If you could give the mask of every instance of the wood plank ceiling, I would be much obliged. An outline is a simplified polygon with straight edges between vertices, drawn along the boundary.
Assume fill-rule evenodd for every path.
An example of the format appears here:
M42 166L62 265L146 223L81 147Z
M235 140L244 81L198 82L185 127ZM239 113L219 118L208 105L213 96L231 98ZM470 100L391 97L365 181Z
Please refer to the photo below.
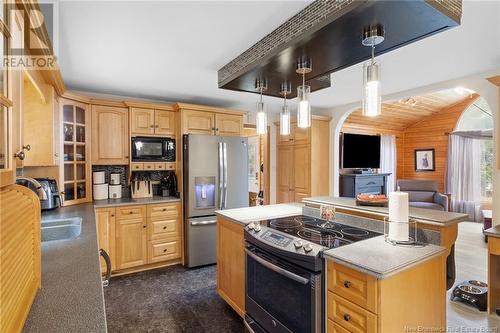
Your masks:
M365 128L377 128L387 131L402 131L429 116L433 115L441 110L472 96L472 92L462 89L449 89L418 96L414 96L395 101L389 101L382 103L382 115L372 118L362 116L361 109L355 111L349 115L344 124L345 127L362 129Z

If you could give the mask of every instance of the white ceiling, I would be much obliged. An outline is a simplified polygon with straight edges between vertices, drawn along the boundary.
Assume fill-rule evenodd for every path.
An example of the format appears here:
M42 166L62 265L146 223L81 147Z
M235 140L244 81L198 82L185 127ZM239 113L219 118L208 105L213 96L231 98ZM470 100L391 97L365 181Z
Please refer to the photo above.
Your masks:
M70 89L169 101L178 101L253 110L257 97L253 94L217 89L217 70L307 5L308 1L224 1L179 2L163 1L142 2L120 1L103 2L93 1L61 1L59 7L59 60L66 85ZM378 61L382 63L383 94L390 94L439 82L500 68L500 1L465 1L461 26L407 46L379 57ZM312 94L313 107L319 110L354 102L361 98L361 67L357 65L332 74L332 87ZM269 110L277 112L281 103L280 99L268 97Z

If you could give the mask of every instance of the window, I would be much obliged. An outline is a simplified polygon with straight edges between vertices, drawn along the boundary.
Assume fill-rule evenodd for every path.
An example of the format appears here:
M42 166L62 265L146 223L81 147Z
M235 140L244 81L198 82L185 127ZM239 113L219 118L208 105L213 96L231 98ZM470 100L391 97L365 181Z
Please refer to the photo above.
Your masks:
M493 123L492 112L487 102L481 97L480 97L464 111L459 121L457 128L458 131L482 133L477 137L480 137L481 157L480 169L481 173L481 193L482 201L491 201L493 189L493 182L494 148L493 137L487 133L492 133Z

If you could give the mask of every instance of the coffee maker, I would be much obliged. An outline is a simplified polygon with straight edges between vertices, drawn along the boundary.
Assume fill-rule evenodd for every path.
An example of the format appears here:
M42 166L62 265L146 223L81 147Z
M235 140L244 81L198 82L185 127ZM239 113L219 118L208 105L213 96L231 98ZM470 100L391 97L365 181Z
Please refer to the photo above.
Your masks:
M41 200L41 211L55 209L62 206L62 198L59 192L56 180L49 178L35 178L41 185L47 196L47 200Z
M159 194L164 197L172 196L177 197L178 197L178 193L177 180L175 173L176 172L170 171L166 177L162 178L162 179L160 183L160 192Z

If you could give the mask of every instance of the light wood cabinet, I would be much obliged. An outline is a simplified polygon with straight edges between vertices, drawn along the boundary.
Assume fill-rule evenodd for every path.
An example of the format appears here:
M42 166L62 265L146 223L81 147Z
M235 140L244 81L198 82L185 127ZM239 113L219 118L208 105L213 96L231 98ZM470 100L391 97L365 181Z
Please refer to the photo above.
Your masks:
M0 332L21 332L37 292L41 285L40 206L40 202L35 193L26 187L18 185L11 185L0 189L0 200L1 206L0 215L0 299L2 304L0 326Z
M154 110L150 109L138 108L130 108L131 120L131 134L140 134L144 135L153 134L155 129L154 126Z
M244 241L244 232L243 225L226 220L218 216L217 221L217 292L242 318L245 313L245 264Z
M243 117L239 115L223 114L215 114L215 131L216 135L225 136L240 136L242 132L243 128Z
M155 110L155 134L160 134L168 136L175 136L176 125L175 127L176 120L175 113L171 111L159 110Z
M282 136L277 132L277 203L296 202L300 202L306 197L329 194L329 118L321 117L314 117L311 128L302 129L297 127L295 122L291 122L291 134L288 136Z
M183 126L182 129L183 134L197 134L214 135L215 127L215 114L210 112L189 110L184 110L182 113Z
M124 165L129 163L129 121L128 108L106 106L92 105L92 163L96 165Z
M445 264L446 256L442 254L401 272L379 279L371 275L357 271L338 263L328 260L326 264L327 269L326 280L326 311L327 333L340 332L402 332L409 327L432 327L438 329L446 329L446 303Z
M116 231L116 255L117 269L124 269L143 265L147 264L147 232L146 227L147 227L145 218L140 218L138 219L129 219L117 220Z
M181 130L182 134L199 134L210 135L233 136L243 136L243 112L212 107L197 105L178 103L175 108L181 112Z
M60 108L61 108L62 122L63 151L62 162L63 187L61 190L64 195L64 206L69 205L82 203L91 201L91 190L90 186L91 174L91 161L90 157L91 153L91 114L88 105L83 103L67 99L61 99Z
M176 117L175 112L167 110L159 110L133 107L130 108L131 130L131 135L154 135L175 136L176 128Z
M115 226L115 208L97 208L96 211L96 228L98 236L98 245L99 249L103 249L109 255L111 262L111 269L114 270L116 269L115 251L115 239L116 235ZM100 257L101 271L103 274L106 270L106 263L102 257Z
M28 151L25 151L25 158L23 162L23 166L49 166L58 165L59 161L59 131L60 125L59 120L59 112L55 92L53 87L42 82L35 86L35 82L28 78L27 73L25 75L23 94L23 128L22 132L23 140L23 144L32 148Z
M182 225L181 204L177 202L168 203L122 206L96 209L96 220L99 244L109 255L111 259L113 272L118 273L131 270L135 271L158 267L158 264L176 264L181 262L182 254ZM101 268L105 270L105 263L101 261Z

